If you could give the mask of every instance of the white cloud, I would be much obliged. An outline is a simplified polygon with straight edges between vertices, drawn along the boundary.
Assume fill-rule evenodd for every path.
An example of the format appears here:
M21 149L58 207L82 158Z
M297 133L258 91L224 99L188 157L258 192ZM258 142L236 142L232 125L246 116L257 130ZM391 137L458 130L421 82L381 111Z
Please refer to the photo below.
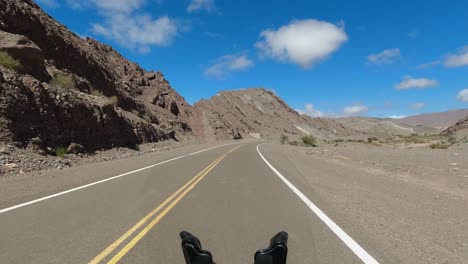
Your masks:
M437 60L433 61L426 63L421 64L416 67L416 68L421 69L427 69L437 65L441 64L441 61L440 60Z
M434 87L438 85L438 81L426 78L413 78L410 76L408 76L404 78L404 80L397 84L395 87L398 90L403 90L416 88L419 89Z
M424 108L426 105L425 103L421 102L416 102L418 103L414 103L410 105L410 108L416 110Z
M229 54L221 57L215 60L213 64L205 70L205 74L209 76L215 77L219 79L224 79L229 72L238 71L246 69L252 67L254 63L250 60L246 54Z
M457 96L457 99L463 102L464 102L468 103L468 89L464 89L460 91L459 92Z
M215 5L214 0L191 0L187 8L187 11L190 13L203 10L209 12L215 11L216 10L216 6Z
M92 24L92 32L97 35L100 35L117 42L124 47L143 49L148 51L150 45L163 46L167 46L172 43L173 39L178 33L178 26L175 20L165 16L154 19L148 15L139 15L129 16L122 14L114 14L113 16L109 17L105 24Z
M98 9L110 12L127 13L131 13L136 10L142 7L146 2L146 0L104 0L106 1L100 0L91 0L91 2L95 4Z
M312 104L306 104L304 110L301 110L297 111L301 114L305 114L308 115L312 117L322 117L326 115L323 112L316 109L315 108Z
M387 116L388 118L397 119L401 119L407 117L407 115L389 115L391 116Z
M55 8L59 7L59 2L58 4L57 0L36 0L39 4L43 5L49 8Z
M465 48L460 49L458 53L456 54L451 54L446 57L444 64L447 67L457 67L468 66L468 46L463 47Z
M401 55L400 50L401 49L395 48L393 49L387 49L382 51L382 52L375 54L368 55L367 58L368 63L380 65L383 64L390 64L394 62L399 59Z
M342 44L347 41L348 37L344 30L344 25L336 25L326 22L313 19L296 20L287 25L283 26L276 30L268 29L260 33L260 40L255 44L262 56L269 57L276 60L286 62L292 62L306 68L314 65L325 59L334 52L339 49Z
M369 109L368 107L360 103L357 103L350 106L345 107L343 111L345 115L350 116L356 115L367 112Z
M71 8L80 9L91 7L96 8L98 12L105 20L100 23L95 23L91 25L91 32L96 35L102 36L119 44L124 47L136 50L143 53L149 52L152 46L167 46L171 44L179 32L183 30L178 20L165 16L154 18L149 14L140 11L148 1L146 0L108 0L104 1L98 0L88 0L79 2L75 1L67 0Z

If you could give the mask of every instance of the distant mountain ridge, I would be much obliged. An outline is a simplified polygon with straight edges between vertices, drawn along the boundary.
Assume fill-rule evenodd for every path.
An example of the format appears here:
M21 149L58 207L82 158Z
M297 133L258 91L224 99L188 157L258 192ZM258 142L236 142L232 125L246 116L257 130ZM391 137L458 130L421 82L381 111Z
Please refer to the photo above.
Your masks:
M436 134L440 131L434 128L422 126L415 126L402 123L397 119L386 118L366 117L345 117L343 118L337 118L336 120L341 123L345 126L351 128L360 132L370 137L376 137L380 138L385 137L390 137L396 135L426 134Z
M298 137L304 134L310 134L323 139L352 136L359 133L356 130L350 129L331 119L325 118L312 118L306 115L301 115L290 107L280 98L272 92L262 88L253 88L251 89L245 89L221 92L207 100L202 100L194 104L194 111L200 126L198 127L194 126L194 132L206 138L215 139L223 139L244 137L248 137L252 135L260 134L265 138L277 138L282 134L294 136Z
M443 130L454 124L461 119L468 116L468 109L458 109L449 111L428 113L418 115L410 116L400 119L399 118L397 122L414 126L419 126L432 127L441 130Z

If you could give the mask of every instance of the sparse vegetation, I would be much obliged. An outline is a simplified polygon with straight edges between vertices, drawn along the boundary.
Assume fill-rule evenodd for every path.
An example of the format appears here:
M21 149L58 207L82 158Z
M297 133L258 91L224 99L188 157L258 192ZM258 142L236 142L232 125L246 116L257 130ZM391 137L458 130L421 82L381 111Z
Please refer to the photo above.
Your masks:
M294 146L298 146L299 144L299 142L297 141L291 141L290 140L289 145Z
M58 87L69 90L70 89L74 89L75 87L75 83L72 76L69 74L61 73L57 73L53 78L50 83Z
M98 90L94 90L96 89L90 91L92 92L90 94L94 96L100 96L100 97L104 96L102 92Z
M449 148L451 144L446 142L437 142L439 143L434 143L429 146L432 149L445 149Z
M115 106L119 105L118 104L118 97L116 96L113 96L109 97L110 102Z
M347 139L346 142L355 143L369 143L361 139Z
M336 139L335 142L336 143L344 142L344 139Z
M309 135L305 135L301 138L304 145L309 146L315 147L317 146L316 144L316 140L313 136Z
M64 157L67 152L67 148L62 146L60 146L55 149L55 153L57 157L64 158Z
M368 143L374 143L372 142L377 141L379 140L375 137L371 137L367 139Z
M141 118L150 123L152 123L152 120L149 114L145 113L144 113Z
M450 143L452 145L456 143L457 143L457 139L455 137L451 136L449 136L447 140L449 144Z
M0 65L10 69L16 69L20 68L21 65L19 61L13 58L6 52L0 52Z
M288 136L287 136L283 134L282 136L281 134L280 141L281 144L286 144L284 143L288 142L289 139Z

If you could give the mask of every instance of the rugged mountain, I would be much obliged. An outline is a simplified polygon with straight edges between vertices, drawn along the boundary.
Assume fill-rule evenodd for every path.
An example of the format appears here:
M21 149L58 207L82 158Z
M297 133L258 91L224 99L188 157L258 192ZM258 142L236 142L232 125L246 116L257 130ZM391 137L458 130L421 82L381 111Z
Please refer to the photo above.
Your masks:
M140 143L190 136L188 121L191 115L191 107L170 85L160 72L146 71L136 64L125 59L111 47L100 43L90 38L82 39L45 13L32 0L1 0L0 5L0 141L28 145L32 140L43 147L66 146L71 143L78 143L90 149L107 148L115 146L134 146Z
M323 118L311 118L305 115L301 115L288 106L284 101L273 93L262 88L255 88L221 92L207 100L201 100L194 105L194 114L198 123L192 125L194 132L198 135L208 139L217 140L234 138L253 137L273 138L283 134L287 134L299 136L305 134L310 134L323 139L352 136L358 132L347 128L334 120Z
M427 134L434 134L438 133L437 129L429 127L419 126L415 126L401 123L398 119L385 118L365 117L345 117L343 118L337 118L336 120L345 126L351 128L371 137L379 137L377 138L389 137L395 135Z
M418 115L411 116L404 118L398 120L398 122L414 126L423 126L436 128L442 130L451 126L455 124L459 120L467 116L468 116L468 109L458 109L450 111L442 112L437 112Z
M457 138L459 138L468 137L468 116L466 116L458 121L453 125L445 129L441 134L446 135L453 136Z

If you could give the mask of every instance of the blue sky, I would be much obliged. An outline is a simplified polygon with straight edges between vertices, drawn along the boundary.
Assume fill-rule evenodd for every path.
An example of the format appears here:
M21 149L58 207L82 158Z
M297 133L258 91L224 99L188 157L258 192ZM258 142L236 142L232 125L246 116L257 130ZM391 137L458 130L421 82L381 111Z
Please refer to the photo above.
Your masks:
M468 1L402 1L398 0L386 1L363 0L359 1L331 0L276 1L166 0L37 0L44 10L79 35L91 37L113 46L126 57L145 68L162 71L173 87L191 103L210 97L222 90L255 87L264 87L274 91L294 108L314 116L342 116L347 115L398 116L468 107L468 34L466 34Z

